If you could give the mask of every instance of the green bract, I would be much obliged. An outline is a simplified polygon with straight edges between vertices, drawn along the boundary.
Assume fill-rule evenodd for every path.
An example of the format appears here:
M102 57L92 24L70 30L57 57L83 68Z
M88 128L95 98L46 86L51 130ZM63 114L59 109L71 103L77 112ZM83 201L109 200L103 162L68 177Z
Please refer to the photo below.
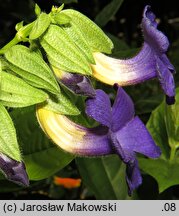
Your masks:
M83 33L74 22L70 22L70 24L63 27L62 27L69 36L78 47L81 51L84 56L85 56L89 63L95 64L95 61L92 54L92 50L89 45L88 42L85 37Z
M63 13L70 17L71 18L71 22L70 22L72 26L74 25L78 27L78 29L80 29L83 34L83 35L90 46L93 52L103 52L109 54L110 54L112 49L113 49L113 44L112 42L97 25L84 15L77 11L70 9L66 9L68 10L64 10L60 13Z
M7 72L2 72L1 75L1 86L0 99L0 103L6 106L13 107L21 107L28 106L39 103L45 101L48 97L48 95L46 93L31 86L21 79L11 74L5 73Z
M2 152L4 154L17 161L21 161L21 157L20 152L18 145L16 136L16 132L12 121L7 111L1 103L0 105L0 152Z
M70 72L74 72L84 74L91 74L91 70L90 66L88 62L81 51L75 44L65 31L60 27L56 25L50 25L50 26L40 41L41 44L47 54L48 59L50 63L50 64L62 70Z
M80 112L76 106L65 96L62 93L57 96L53 96L46 100L48 101L44 103L44 108L55 112L58 113L65 115L79 115L80 113Z
M71 20L71 18L66 15L61 13L62 12L57 12L59 13L55 13L51 15L51 16L53 20L54 25L55 24L62 25L68 24Z
M45 13L41 13L37 19L34 24L31 33L30 31L29 39L33 40L38 38L39 37L46 31L50 24L51 20L49 16L50 15L48 15Z
M53 75L53 73L41 56L37 53L32 51L28 48L24 46L20 45L15 45L9 49L5 52L5 56L8 61L8 66L11 70L19 75L33 86L44 89L50 92L58 95L60 90L58 84Z

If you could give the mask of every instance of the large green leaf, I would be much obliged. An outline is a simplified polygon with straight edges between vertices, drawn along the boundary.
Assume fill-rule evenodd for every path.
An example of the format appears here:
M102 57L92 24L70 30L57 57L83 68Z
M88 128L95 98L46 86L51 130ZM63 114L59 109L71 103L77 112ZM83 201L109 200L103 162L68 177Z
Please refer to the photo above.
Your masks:
M109 4L102 9L100 13L96 16L95 21L98 25L102 27L104 26L111 20L118 10L123 2L123 0L112 0Z
M162 151L161 157L155 160L143 158L139 158L139 164L141 169L147 173L151 175L158 181L159 188L160 193L169 187L174 185L179 184L179 156L177 148L179 147L178 135L179 127L178 109L179 105L179 88L175 91L177 92L176 99L176 103L170 107L163 102L160 106L153 111L151 116L147 124L147 127L156 143L160 147Z
M73 24L79 28L83 34L83 35L91 48L93 52L103 52L109 54L110 54L113 48L113 43L96 24L84 15L81 13L77 11L70 9L66 9L68 10L64 10L60 13L63 13L70 17L71 18L71 22L72 26Z
M125 166L116 155L112 155L112 156L97 158L77 158L76 161L81 175L84 182L94 194L97 200L98 199L129 199L129 196L127 194L127 186L125 180Z
M60 90L57 82L51 70L43 59L41 55L39 55L39 53L33 51L26 47L22 45L15 45L6 51L5 56L8 61L7 67L9 67L12 71L16 73L32 85L36 87L45 89L51 92L51 93L58 94Z
M95 64L95 61L92 54L92 51L89 45L87 40L86 40L84 35L83 34L83 33L80 28L78 28L77 24L75 22L71 22L70 25L67 25L62 27L65 31L78 47L89 62L90 63ZM63 14L62 12L61 14Z
M1 103L0 106L0 152L4 153L5 154L11 158L17 161L21 161L21 156L19 147L17 141L16 132L12 121L7 111L3 105Z
M159 192L163 192L163 191L171 186L179 184L179 160L174 160L171 162L167 161L169 160L160 159L154 160L142 158L140 158L138 159L140 167L140 168L152 176L157 180L159 187Z
M42 131L39 126L36 119L35 114L35 110L32 108L26 108L19 110L14 110L12 113L12 117L16 126L17 132L19 139L19 141L23 155L23 157L30 180L40 180L48 177L52 175L56 172L61 169L69 163L74 157L70 154L66 153L60 149L50 141Z
M48 95L44 92L31 86L21 79L11 74L9 74L5 72L1 72L1 86L0 99L0 103L4 105L4 106L15 107L23 107L35 104L40 103L44 101L48 98Z
M168 137L165 123L164 116L164 106L165 106L164 102L153 111L147 124L147 127L152 136L156 143L160 148L162 152L161 158L165 159L165 160L169 159L170 155L170 148L168 142Z
M51 24L47 31L43 36L40 41L41 44L47 54L48 59L51 65L57 67L58 69L67 71L85 74L91 74L91 70L90 66L88 62L81 51L76 45L73 41L64 30L60 26L54 25Z

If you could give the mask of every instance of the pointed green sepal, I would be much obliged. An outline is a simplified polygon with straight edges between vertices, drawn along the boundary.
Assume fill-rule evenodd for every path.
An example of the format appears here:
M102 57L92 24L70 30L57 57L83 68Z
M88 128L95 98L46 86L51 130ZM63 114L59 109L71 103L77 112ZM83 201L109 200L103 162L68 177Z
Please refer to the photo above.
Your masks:
M49 67L43 59L39 54L39 53L31 51L30 49L22 45L16 45L8 49L5 53L5 57L7 60L7 67L27 81L27 82L36 87L44 89L54 94L59 94L60 89L58 84L53 74L53 73Z
M61 25L65 25L69 23L70 23L71 19L70 17L62 13L57 13L53 15L53 23L56 24Z
M5 73L7 72L2 72L1 75L1 84L0 103L4 105L4 106L13 107L24 107L40 103L44 101L48 98L48 95L44 92L31 86L21 79L11 74Z
M63 94L61 92L60 94L55 96L51 95L51 96L47 101L43 103L45 109L50 110L57 113L64 115L79 115L80 113L80 112L76 106Z
M35 13L38 17L41 13L41 8L37 5L39 4L35 4Z
M19 31L23 26L23 21L22 21L18 23L17 23L15 27L16 31Z
M51 65L57 67L58 69L70 72L85 74L89 75L92 73L91 68L88 62L81 51L72 40L68 35L60 26L54 25L50 25L50 26L47 31L42 38L40 42L42 46L47 54L48 59Z
M6 155L15 160L20 162L21 160L21 156L19 147L17 141L16 133L12 120L4 106L0 103L0 152Z
M113 44L112 42L98 26L92 21L84 15L81 13L75 10L69 9L65 10L64 10L60 13L63 13L70 17L71 18L71 22L73 25L73 23L82 31L84 36L88 42L88 43L94 52L103 52L109 54L110 54L113 48Z
M94 64L95 64L95 61L93 57L92 50L89 44L80 28L79 29L75 22L71 21L69 25L63 26L62 27L64 30L73 41L78 47L86 58L89 63ZM63 14L62 12L61 14Z
M38 17L34 24L31 32L30 33L29 38L30 40L34 40L38 38L46 31L49 26L51 22L51 20L49 16L50 15L48 15L45 13L41 13Z

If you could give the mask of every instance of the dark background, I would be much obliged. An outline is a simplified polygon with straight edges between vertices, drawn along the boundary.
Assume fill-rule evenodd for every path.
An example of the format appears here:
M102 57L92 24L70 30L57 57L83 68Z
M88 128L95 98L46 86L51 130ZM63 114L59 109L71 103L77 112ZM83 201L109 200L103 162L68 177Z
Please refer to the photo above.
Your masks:
M151 5L154 12L160 18L161 22L160 29L167 33L167 35L171 41L177 40L177 36L179 32L179 21L175 18L179 18L179 8L177 0L172 0L168 1L162 0L149 1L143 0L124 0L123 4L116 15L103 29L123 39L130 45L132 44L133 40L137 38L140 33L140 29L139 25L141 21L142 12L145 5L147 4ZM16 23L22 20L26 22L31 22L34 18L34 1L30 0L4 0L0 0L0 46L7 42L15 33L14 27ZM103 7L111 1L109 0L78 0L78 3L73 3L65 6L67 7L72 7L80 11L86 15L93 20ZM49 12L53 4L59 6L62 1L58 0L37 0L35 1L44 11ZM139 38L137 42L136 46L140 45L141 39Z

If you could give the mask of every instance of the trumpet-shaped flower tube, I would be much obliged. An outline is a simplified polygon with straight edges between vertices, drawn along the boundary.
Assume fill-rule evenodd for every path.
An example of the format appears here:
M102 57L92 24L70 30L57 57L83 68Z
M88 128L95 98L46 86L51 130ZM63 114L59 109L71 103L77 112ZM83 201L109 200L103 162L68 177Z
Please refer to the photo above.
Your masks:
M174 68L167 57L166 52L169 46L169 42L166 36L162 32L157 29L157 23L155 20L155 16L151 10L150 6L146 6L144 10L143 15L142 24L141 24L144 37L144 43L142 48L140 52L134 57L130 59L123 60L110 57L98 52L94 53L94 57L96 64L92 66L93 72L93 76L99 80L107 84L114 85L114 83L118 83L121 86L131 85L139 83L153 78L158 77L160 83L162 88L166 95L166 100L168 104L173 104L175 101L174 97L175 95L175 86L173 76Z
M8 180L20 185L24 186L28 186L29 184L29 182L25 167L24 163L23 162L19 162L14 160L10 158L4 154L0 153L0 168L5 175Z
M107 134L108 128L101 126L93 128L86 128L73 122L65 116L56 113L45 109L41 107L37 107L37 117L41 127L44 131L53 141L55 143L61 148L66 151L80 156L93 156L100 155L98 156L106 155L112 153L112 150L109 144L110 141Z
M138 117L134 117L134 108L133 103L128 95L124 92L122 88L118 88L117 96L111 109L109 97L101 90L96 90L96 97L87 99L86 104L86 113L101 124L94 128L85 128L73 122L66 117L42 108L43 107L37 107L37 114L38 120L42 128L49 137L61 148L71 153L82 156L99 156L111 154L118 154L119 156L127 166L126 171L126 178L129 189L129 194L131 194L133 190L141 184L141 177L137 161L135 157L136 152L152 158L156 158L160 156L160 149L155 144L145 126Z

